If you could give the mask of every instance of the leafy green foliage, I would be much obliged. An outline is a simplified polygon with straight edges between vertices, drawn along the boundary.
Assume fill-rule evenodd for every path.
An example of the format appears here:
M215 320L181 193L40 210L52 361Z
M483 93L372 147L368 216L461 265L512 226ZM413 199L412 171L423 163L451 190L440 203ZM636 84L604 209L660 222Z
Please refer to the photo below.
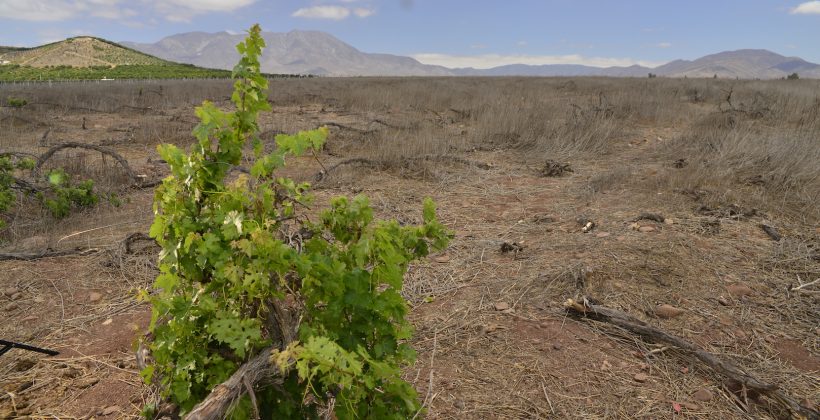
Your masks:
M275 175L289 157L320 151L329 131L325 128L276 137L276 150L266 154L258 135L257 114L271 109L266 98L267 81L259 71L259 59L264 43L257 24L237 49L242 57L234 69L233 112L224 112L208 101L195 110L200 122L192 132L197 141L187 154L173 145L159 146L159 152L172 171L155 193L155 219L149 234L161 245L160 272L151 295L145 290L141 296L153 304L150 347L156 364L143 371L143 378L160 382L166 396L186 412L235 371L241 363L271 343L281 350L270 356L281 367L285 385L256 393L260 411L272 417L312 417L318 406L334 398L337 418L405 418L420 410L414 389L400 378L401 368L416 357L407 342L413 331L406 319L408 307L400 292L408 263L446 245L450 235L436 219L434 203L425 200L423 225L402 227L396 221L375 221L366 197L336 198L315 222L300 211L312 202L308 184ZM246 143L252 144L254 160L249 174L227 179L230 168L240 163ZM289 342L279 314L283 311L299 311L298 340ZM287 240L282 231L298 229L307 240L295 243ZM248 401L239 402L233 416L240 418L251 409Z
M21 108L26 105L27 105L27 101L25 99L12 97L8 97L6 102L9 107L16 108Z
M13 64L0 66L0 82L21 81L46 81L120 79L175 79L179 78L196 79L227 79L231 77L231 72L226 70L203 68L187 64L170 63L158 65L137 64L121 65L115 67L103 66L81 67L62 66L42 67L21 66ZM265 74L265 78L303 77L297 75L275 74Z
M54 217L61 218L67 216L73 208L93 206L98 202L100 196L93 191L93 181L87 180L74 184L71 180L70 176L61 169L54 169L46 175L46 184L38 189L35 196ZM18 185L18 180L15 176L15 172L34 168L35 162L29 158L18 158L10 154L0 154L0 214L6 213L14 204L17 195L14 189ZM0 219L0 228L5 227L5 222ZM116 197L112 195L110 199L114 205Z
M54 169L47 176L48 183L51 188L45 191L39 192L37 196L45 207L51 212L52 216L59 218L67 216L74 207L89 207L97 204L99 197L93 190L93 180L86 180L76 184L72 184L71 178L66 172L61 169Z
M191 65L175 64L152 65L140 64L124 65L113 67L104 66L82 67L61 66L45 67L37 67L14 65L8 65L0 66L0 81L27 81L50 80L89 80L112 79L157 79L180 78L229 78L231 72L224 70L200 68Z
M17 170L30 169L34 167L35 162L31 159L17 159L13 156L8 154L0 154L0 214L7 212L13 206L15 199L15 193L12 188L16 181L13 173ZM6 222L0 218L0 228L5 227Z

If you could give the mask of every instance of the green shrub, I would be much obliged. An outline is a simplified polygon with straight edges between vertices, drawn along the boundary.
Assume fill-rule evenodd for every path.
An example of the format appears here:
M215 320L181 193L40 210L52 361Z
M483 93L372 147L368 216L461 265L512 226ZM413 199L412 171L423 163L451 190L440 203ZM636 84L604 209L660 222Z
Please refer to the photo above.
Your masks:
M61 169L54 169L47 175L45 185L33 184L23 190L34 193L35 198L55 217L60 218L67 216L73 208L93 206L98 202L99 197L93 190L93 181L86 180L76 184L72 183L69 175ZM6 214L13 206L17 195L15 188L19 187L18 180L15 176L15 171L32 169L36 163L30 158L19 159L9 154L0 154L0 215ZM0 228L5 227L5 222L0 219Z
M7 100L7 105L14 108L21 108L24 106L28 104L27 100L19 98L12 97L8 97Z
M47 177L50 187L49 191L39 192L38 197L44 206L51 212L52 216L59 218L66 217L74 207L89 207L97 204L99 197L93 190L93 180L86 180L72 186L70 175L61 169L55 169L50 172Z
M30 159L22 159L18 160L8 154L0 154L0 215L5 213L13 206L15 199L15 192L11 189L16 183L16 179L13 172L20 169L30 169L34 167L34 161ZM0 219L0 228L4 228L6 224L4 220Z
M433 201L425 200L421 226L401 226L395 221L375 221L366 197L336 198L313 222L302 210L310 204L309 185L275 175L289 157L319 152L329 131L325 128L276 137L276 150L266 155L258 134L257 113L270 110L266 97L267 81L260 72L259 56L265 43L256 24L237 48L242 58L234 68L233 112L223 112L207 100L195 110L200 122L193 131L197 141L187 154L171 144L158 147L172 173L155 192L155 219L149 234L161 245L160 273L154 284L154 294L144 290L140 297L152 302L151 341L146 343L156 362L141 372L145 379L158 381L165 396L187 412L252 356L271 344L277 349L269 356L281 370L283 385L254 393L263 418L298 418L315 416L318 408L334 397L336 418L409 418L421 409L414 389L401 378L401 367L414 361L414 352L407 342L413 331L406 318L409 308L400 292L408 263L446 245L450 235L436 219ZM246 142L251 141L255 160L248 175L227 182L230 168L240 163ZM238 403L233 414L236 418L250 417L251 403L246 398ZM281 231L300 232L301 241L289 241ZM289 311L298 311L298 317L282 316Z

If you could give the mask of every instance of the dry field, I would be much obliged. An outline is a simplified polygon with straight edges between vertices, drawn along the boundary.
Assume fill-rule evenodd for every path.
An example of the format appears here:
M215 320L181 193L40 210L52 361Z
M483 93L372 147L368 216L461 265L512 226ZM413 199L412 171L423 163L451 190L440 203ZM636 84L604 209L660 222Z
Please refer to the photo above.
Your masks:
M363 78L274 80L269 94L274 111L262 117L263 138L272 142L274 134L328 125L332 132L319 163L312 158L292 161L287 171L295 178L312 181L319 203L337 195L367 194L380 217L417 223L425 195L436 199L441 219L456 235L448 250L411 266L404 294L411 303L418 362L405 370L432 418L783 418L788 414L771 399L740 387L684 350L654 342L607 322L567 313L563 302L586 296L699 346L816 410L820 397L820 186L820 82L579 78ZM156 249L147 241L124 245L127 234L147 231L152 219L152 188L134 188L116 160L92 150L68 149L57 152L45 165L62 166L80 178L93 178L99 191L118 193L121 206L104 203L56 221L22 195L0 237L0 338L60 350L54 358L14 349L0 357L0 416L42 418L134 418L154 393L140 383L132 343L145 331L151 310L135 301L136 289L148 287L156 274ZM190 145L194 106L206 98L228 107L228 81L166 81L162 82L0 86L0 98L24 98L29 104L20 109L0 107L0 150L41 154L58 144L76 142L102 146L126 158L134 172L149 183L167 174L154 149L161 142ZM83 251L76 255L11 259L48 251ZM763 226L777 230L773 238Z

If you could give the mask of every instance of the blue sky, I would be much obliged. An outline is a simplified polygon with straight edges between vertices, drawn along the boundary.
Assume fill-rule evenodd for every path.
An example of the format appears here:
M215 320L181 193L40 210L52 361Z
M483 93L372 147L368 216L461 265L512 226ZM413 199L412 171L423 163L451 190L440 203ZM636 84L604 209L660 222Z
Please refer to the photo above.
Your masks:
M0 0L0 45L32 46L77 35L93 35L116 41L154 42L165 36L188 31L241 31L258 21L266 31L283 32L295 29L323 30L363 51L413 56L423 62L454 67L488 67L515 62L534 64L574 63L600 66L641 64L656 65L678 58L691 59L715 52L745 48L762 48L820 63L820 1L780 0L691 0L687 1L627 0L616 1L568 0L186 0Z

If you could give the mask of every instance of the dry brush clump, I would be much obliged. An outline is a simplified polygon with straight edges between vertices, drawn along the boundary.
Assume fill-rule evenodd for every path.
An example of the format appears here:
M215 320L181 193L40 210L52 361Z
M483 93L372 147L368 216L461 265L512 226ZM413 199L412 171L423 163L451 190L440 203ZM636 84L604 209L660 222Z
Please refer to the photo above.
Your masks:
M817 143L820 132L820 120L812 105L818 98L818 93L800 94L794 91L772 91L776 86L765 84L762 92L754 84L742 85L746 101L738 100L697 118L686 130L663 148L670 160L679 161L681 167L669 177L673 187L686 190L702 189L715 192L725 201L745 202L749 205L772 210L782 210L797 218L815 222L820 215L816 206L820 193L820 150Z
M220 98L227 99L231 86L228 80L145 80L116 82L102 81L80 82L0 84L0 97L4 100L8 97L22 98L27 101L26 109L31 110L35 108L36 112L61 113L72 112L105 113L130 113L153 112L191 105L207 97L216 100Z

